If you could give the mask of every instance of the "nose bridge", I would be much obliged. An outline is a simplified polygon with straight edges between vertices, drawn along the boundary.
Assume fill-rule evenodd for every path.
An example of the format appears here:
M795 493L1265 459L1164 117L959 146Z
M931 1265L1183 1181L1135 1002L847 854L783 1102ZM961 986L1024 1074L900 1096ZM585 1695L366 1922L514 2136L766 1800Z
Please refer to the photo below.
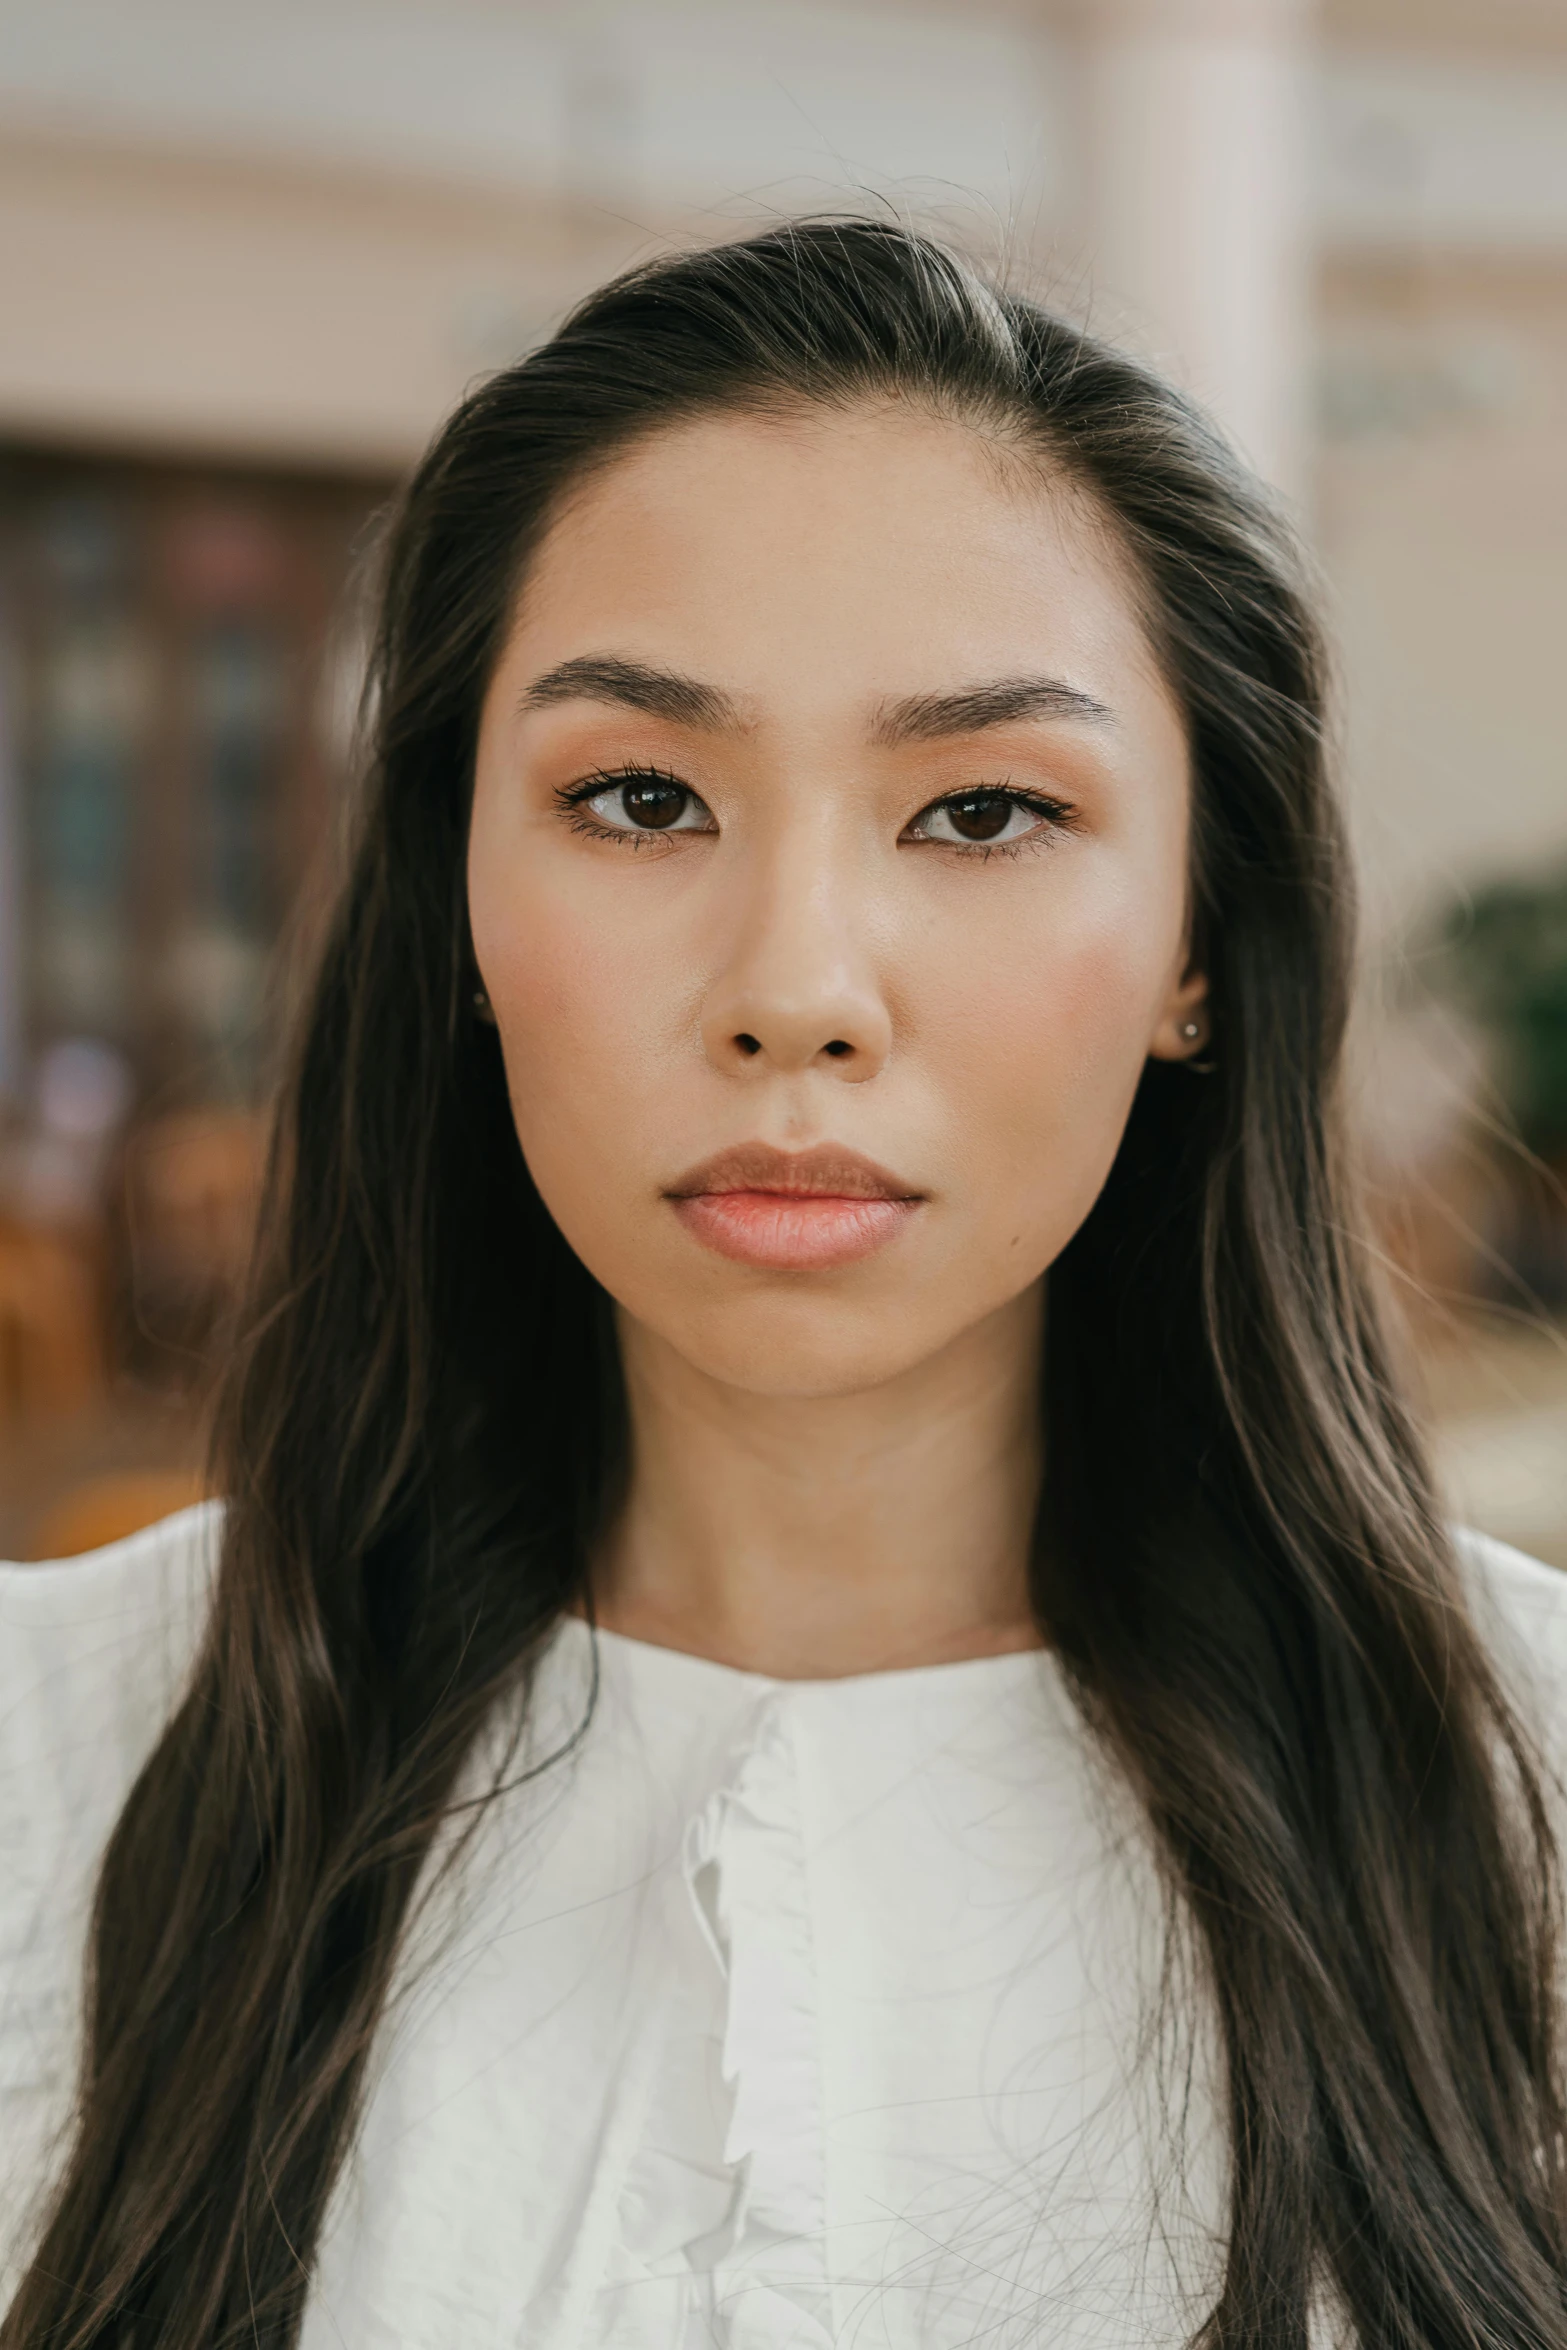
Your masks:
M890 1041L890 1021L873 948L872 879L851 827L830 803L808 810L796 807L748 844L725 968L715 978L703 1019L709 1055L727 1069L749 1066L797 1070L819 1062L835 1065L845 1077L865 1078L884 1062Z

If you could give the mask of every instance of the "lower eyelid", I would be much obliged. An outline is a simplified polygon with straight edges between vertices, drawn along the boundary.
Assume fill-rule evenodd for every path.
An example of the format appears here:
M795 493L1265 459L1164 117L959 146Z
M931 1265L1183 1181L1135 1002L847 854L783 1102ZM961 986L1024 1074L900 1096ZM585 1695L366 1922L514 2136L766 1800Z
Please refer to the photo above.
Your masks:
M711 837L719 827L711 820L697 824L676 824L664 827L643 826L614 820L595 809L590 801L580 801L566 809L568 820L574 821L576 828L595 837L653 843L684 837Z

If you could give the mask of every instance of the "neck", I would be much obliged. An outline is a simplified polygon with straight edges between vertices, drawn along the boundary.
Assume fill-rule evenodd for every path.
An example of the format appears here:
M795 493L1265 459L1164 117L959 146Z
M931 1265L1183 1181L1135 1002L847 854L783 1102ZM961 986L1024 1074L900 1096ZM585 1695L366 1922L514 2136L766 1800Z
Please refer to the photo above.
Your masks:
M1028 1554L1041 1465L1038 1384L1042 1294L1037 1287L962 1335L938 1356L868 1391L807 1397L761 1395L712 1379L624 1314L620 1334L631 1426L632 1468L627 1504L594 1570L596 1613L609 1629L778 1678L813 1678L961 1660L1040 1644L1028 1600Z

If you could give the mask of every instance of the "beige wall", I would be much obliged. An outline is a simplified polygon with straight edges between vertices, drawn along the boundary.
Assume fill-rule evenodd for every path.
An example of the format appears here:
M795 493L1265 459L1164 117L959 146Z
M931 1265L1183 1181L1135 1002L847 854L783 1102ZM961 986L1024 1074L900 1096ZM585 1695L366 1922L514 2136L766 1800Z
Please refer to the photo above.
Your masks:
M576 224L559 203L314 169L119 148L85 140L9 132L0 141L0 432L381 469L407 463L470 378L508 356L579 291L646 241L642 231Z

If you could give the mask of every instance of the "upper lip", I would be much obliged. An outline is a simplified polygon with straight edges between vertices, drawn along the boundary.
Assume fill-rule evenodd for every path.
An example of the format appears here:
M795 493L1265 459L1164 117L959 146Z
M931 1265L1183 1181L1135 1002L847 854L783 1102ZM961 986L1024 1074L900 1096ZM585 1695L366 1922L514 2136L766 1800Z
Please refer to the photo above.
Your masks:
M667 1188L666 1197L677 1198L746 1191L792 1196L875 1198L909 1200L923 1197L917 1188L858 1153L830 1143L791 1153L759 1141L730 1147L697 1164Z

